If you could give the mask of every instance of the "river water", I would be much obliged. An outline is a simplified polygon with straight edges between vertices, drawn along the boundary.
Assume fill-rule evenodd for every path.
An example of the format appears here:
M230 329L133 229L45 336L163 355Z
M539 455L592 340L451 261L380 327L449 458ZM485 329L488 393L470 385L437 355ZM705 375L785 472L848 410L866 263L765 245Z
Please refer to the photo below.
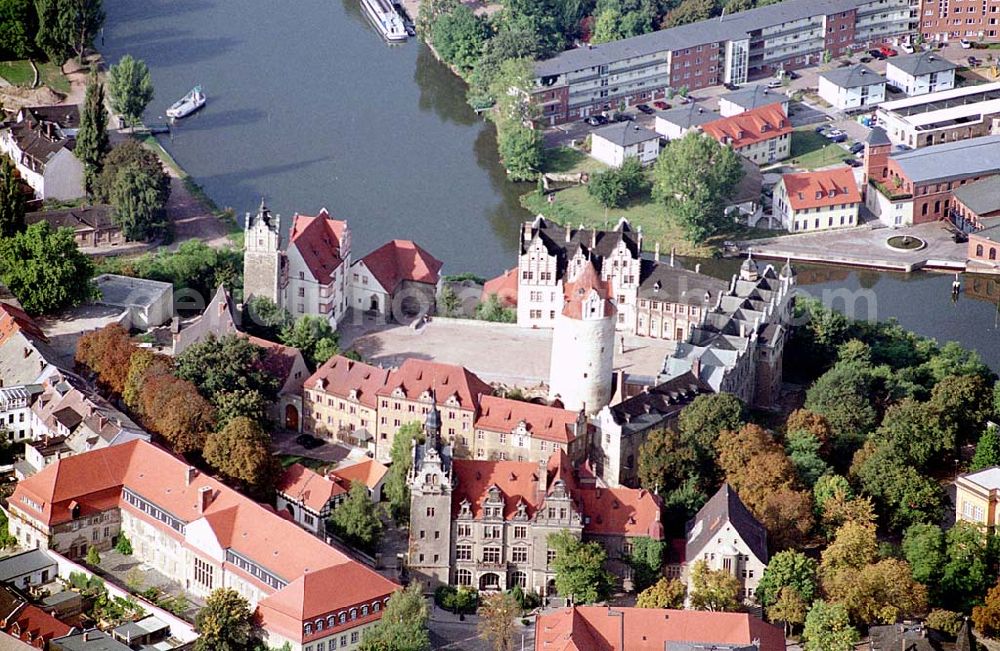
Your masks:
M517 203L526 186L509 183L498 163L494 130L465 105L465 86L418 41L388 47L364 17L356 0L104 0L108 18L102 50L112 63L127 52L148 62L157 93L146 115L147 122L163 122L164 109L198 83L210 97L206 109L179 124L164 145L220 205L242 214L255 209L263 195L272 209L288 218L296 211L312 215L322 207L350 223L356 259L390 238L412 238L446 263L445 273L468 271L489 276L515 265L519 223L530 217ZM1000 331L997 327L1000 282L965 277L963 294L954 302L950 294L951 276L932 274L894 274L806 265L799 267L802 289L862 317L897 318L903 326L942 341L953 339L979 351L995 370L1000 370ZM706 261L702 270L727 279L737 266L731 261Z

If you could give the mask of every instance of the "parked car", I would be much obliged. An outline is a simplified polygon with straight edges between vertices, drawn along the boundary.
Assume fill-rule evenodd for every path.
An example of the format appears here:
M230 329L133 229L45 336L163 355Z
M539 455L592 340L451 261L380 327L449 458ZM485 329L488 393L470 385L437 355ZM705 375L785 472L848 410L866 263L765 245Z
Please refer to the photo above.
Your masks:
M823 135L830 140L835 143L839 143L847 141L847 134L837 129L833 129Z
M776 89L782 87L782 81L778 79L773 79L767 83L767 89Z
M313 449L323 445L323 441L307 433L299 434L295 439L295 442L304 448L309 449Z
M879 49L885 57L893 57L898 55L898 51L887 45L882 45Z
M670 104L663 101L655 101L654 104L655 107L660 110L668 110L672 107Z
M620 122L626 122L633 121L636 117L632 115L627 113L619 113L616 117L615 121Z
M862 63L868 63L872 61L874 59L870 56L866 56L859 57L859 62Z
M740 88L738 85L731 83L728 82L724 84L724 86L727 90L734 91L739 89Z
M844 158L843 161L845 164L853 168L862 167L863 163L855 158Z
M858 142L849 147L849 152L856 155L864 150L864 143Z
M980 64L981 66L981 61L977 58L974 56L969 56L967 59L969 66L974 68L979 66Z
M915 49L912 44L908 43L900 43L900 49L907 54L911 54L915 52Z
M960 45L962 49L970 49L972 48L972 44L969 40L965 39L960 40Z
M796 72L790 70L786 72L786 76L791 80L796 80L800 78L800 75Z
M607 124L610 121L605 116L601 115L594 115L585 119L586 123L592 126L599 126Z
M655 113L655 110L649 106L645 104L640 104L636 106L636 109L645 114L650 115Z
M815 133L819 134L823 134L829 126L825 124L822 124L816 127L815 128Z
M964 243L968 241L968 237L966 233L959 231L952 234L952 240L956 243Z
M871 49L873 50L868 50L867 54L874 59L879 60L884 60L887 56L877 49Z

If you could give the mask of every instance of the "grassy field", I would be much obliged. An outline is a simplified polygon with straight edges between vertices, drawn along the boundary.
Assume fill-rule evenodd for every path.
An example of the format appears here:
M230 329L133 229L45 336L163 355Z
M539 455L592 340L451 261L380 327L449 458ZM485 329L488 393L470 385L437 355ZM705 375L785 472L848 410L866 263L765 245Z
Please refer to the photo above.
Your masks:
M822 135L817 133L812 128L793 131L792 136L790 158L782 163L800 167L810 170L840 163L850 155L842 146L831 142Z
M562 173L583 172L594 173L604 171L608 169L606 165L592 158L582 151L567 147L559 147L545 150L544 171L548 173Z
M13 85L30 87L34 79L34 74L29 61L24 60L0 62L0 76ZM69 92L70 86L68 79L63 75L59 66L48 63L38 63L41 76L41 82L53 90L65 94Z

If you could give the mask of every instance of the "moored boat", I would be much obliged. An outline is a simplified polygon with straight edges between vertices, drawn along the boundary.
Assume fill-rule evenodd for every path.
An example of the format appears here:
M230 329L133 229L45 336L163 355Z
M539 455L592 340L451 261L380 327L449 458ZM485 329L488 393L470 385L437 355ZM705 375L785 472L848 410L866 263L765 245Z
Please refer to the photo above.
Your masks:
M166 115L173 119L178 119L186 117L204 106L207 101L206 97L200 85L195 87L182 98L170 106L167 110Z
M389 0L361 0L361 4L366 14L380 32L385 39L391 42L399 42L406 41L409 36L404 22Z

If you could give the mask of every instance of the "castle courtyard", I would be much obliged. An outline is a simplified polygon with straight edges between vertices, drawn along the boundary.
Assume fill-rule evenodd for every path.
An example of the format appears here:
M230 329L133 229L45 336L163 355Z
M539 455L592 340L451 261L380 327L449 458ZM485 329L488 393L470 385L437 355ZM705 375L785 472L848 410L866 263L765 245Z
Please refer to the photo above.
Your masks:
M529 388L548 382L552 333L550 329L523 328L514 324L492 323L467 319L434 318L419 328L394 324L379 326L367 319L363 324L355 325L350 313L341 326L341 347L345 350L353 348L369 363L388 367L400 365L407 357L465 366L487 382ZM654 377L659 372L665 356L673 352L674 342L625 335L625 354L620 351L620 335L616 335L614 367L631 375Z

